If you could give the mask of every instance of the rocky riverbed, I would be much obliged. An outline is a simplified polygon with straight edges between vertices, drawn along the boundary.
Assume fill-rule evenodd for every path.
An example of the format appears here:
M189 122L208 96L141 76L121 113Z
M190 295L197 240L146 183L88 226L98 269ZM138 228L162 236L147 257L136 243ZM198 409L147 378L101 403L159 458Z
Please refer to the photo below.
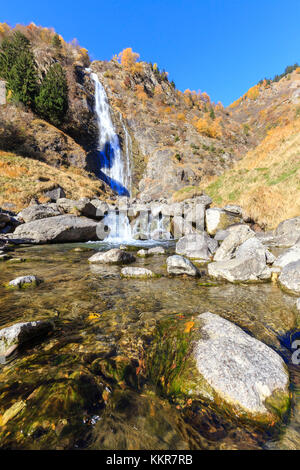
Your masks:
M141 257L137 255L138 248L148 250L149 246L120 247L135 258L125 268L149 269L155 276L128 277L122 276L125 265L88 261L99 251L108 251L119 246L106 243L95 243L39 245L20 245L7 252L11 259L1 262L0 281L0 328L8 328L16 323L46 321L51 327L15 348L0 367L0 447L12 449L65 449L78 448L101 449L233 449L300 448L299 392L300 382L299 366L292 363L292 342L297 336L299 317L295 296L281 289L277 282L233 283L208 275L207 264L178 254L175 242L160 242L164 249ZM249 361L249 366L239 378L239 387L234 387L238 395L228 397L234 369L230 363L231 356L237 361ZM225 319L229 342L215 336L213 324L204 326L202 318ZM8 288L7 283L15 278L32 275L42 282L19 288ZM258 401L251 399L249 385L258 383ZM267 399L274 391L283 391L279 401L270 403ZM197 393L190 393L190 378L197 381ZM218 368L226 373L226 381L219 381ZM167 259L174 256L189 261L185 263ZM275 257L285 250L270 248ZM255 365L260 353L261 370ZM201 363L212 366L201 370ZM209 370L215 370L215 376L209 376ZM241 333L230 330L239 326ZM203 328L210 328L205 334Z

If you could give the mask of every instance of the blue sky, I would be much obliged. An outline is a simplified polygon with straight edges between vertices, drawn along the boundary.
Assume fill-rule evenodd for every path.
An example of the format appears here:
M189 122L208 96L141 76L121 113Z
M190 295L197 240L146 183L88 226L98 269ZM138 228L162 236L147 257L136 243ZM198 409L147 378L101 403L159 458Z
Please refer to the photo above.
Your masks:
M68 41L76 37L81 45L89 50L92 59L106 60L127 47L132 47L134 51L139 52L142 60L156 62L160 68L166 69L178 88L183 91L188 88L207 92L215 102L221 100L225 106L241 95L262 78L281 73L286 66L300 61L300 0L103 0L38 0L1 1L0 20L13 25L20 23L27 24L32 21L38 25L53 27Z

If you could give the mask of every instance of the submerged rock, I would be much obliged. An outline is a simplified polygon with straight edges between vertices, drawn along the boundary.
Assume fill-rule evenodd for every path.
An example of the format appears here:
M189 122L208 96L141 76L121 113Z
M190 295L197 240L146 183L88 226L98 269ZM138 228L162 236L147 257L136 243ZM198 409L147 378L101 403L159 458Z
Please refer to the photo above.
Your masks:
M100 263L121 264L126 264L131 263L135 261L135 257L131 254L117 248L115 248L105 252L99 252L90 257L88 261L91 263Z
M97 230L101 230L103 225L84 217L79 217L72 215L62 215L34 221L23 224L16 228L14 235L15 237L30 240L35 243L62 242L83 242L98 239Z
M287 409L289 402L289 376L284 362L280 356L268 346L254 338L232 323L210 312L206 312L198 316L201 323L201 332L202 338L195 342L194 353L197 370L211 388L215 400L219 398L233 408L237 414L255 419L270 420L279 418L276 413L280 414Z
M166 261L167 263L167 270L169 274L176 274L174 275L186 274L190 276L199 276L200 274L199 270L198 269L191 261L184 257L179 255L174 255L169 257L168 257Z
M33 287L38 285L43 281L34 275L27 275L25 276L21 276L9 282L8 285L10 287L18 288L22 288L30 286L34 286Z
M155 274L150 270L145 268L137 267L125 267L127 268L122 268L121 272L121 276L124 277L128 277L137 278L139 277L144 278L151 277L155 277Z
M0 355L7 357L19 346L39 336L41 336L47 333L53 329L53 324L49 321L44 321L34 321L30 322L18 323L9 327L1 329L0 332Z
M165 254L165 249L161 246L157 246L155 247L149 248L148 250L148 254L151 255L161 254Z
M256 258L255 257L249 258L245 258L241 257L233 259L224 261L213 262L208 265L208 274L212 277L218 279L224 279L230 282L247 282L263 280L267 280L271 278L271 270L262 259Z
M300 293L300 260L295 262L287 264L282 270L282 271L279 277L278 276L278 281L281 287L289 292L293 294L299 295Z
M200 234L193 234L187 235L179 239L176 245L176 253L179 255L187 256L187 257L205 261L209 261L212 255L218 247L217 241L209 237L205 231Z

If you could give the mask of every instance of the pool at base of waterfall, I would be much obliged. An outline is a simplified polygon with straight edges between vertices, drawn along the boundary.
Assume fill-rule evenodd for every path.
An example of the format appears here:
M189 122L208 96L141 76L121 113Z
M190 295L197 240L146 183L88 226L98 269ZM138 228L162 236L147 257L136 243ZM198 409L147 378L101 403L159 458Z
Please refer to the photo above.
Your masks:
M0 364L0 449L150 449L174 450L203 449L255 449L278 448L291 449L300 447L300 367L288 363L291 383L292 404L290 413L279 421L277 425L266 428L240 420L212 404L209 400L189 400L167 394L162 386L169 379L158 367L162 355L149 362L148 355L162 324L167 326L163 332L162 347L167 347L169 334L181 339L180 332L190 331L196 316L203 312L210 311L223 317L242 327L252 335L277 351L288 361L289 355L287 340L297 326L298 318L293 299L271 283L244 285L228 284L210 280L203 266L201 278L173 277L167 274L166 257L174 253L174 242L135 241L127 247L134 253L139 247L163 245L167 253L143 258L138 257L130 266L149 269L158 277L135 279L122 278L120 265L89 264L88 259L97 251L120 245L107 242L98 243L66 244L38 246L19 246L13 255L26 260L22 263L2 262L0 274L0 328L19 322L50 319L54 325L53 333L28 343L13 354L5 364ZM16 277L33 273L44 281L38 287L14 290L5 288L4 284ZM168 374L176 371L179 364L175 356L167 365Z

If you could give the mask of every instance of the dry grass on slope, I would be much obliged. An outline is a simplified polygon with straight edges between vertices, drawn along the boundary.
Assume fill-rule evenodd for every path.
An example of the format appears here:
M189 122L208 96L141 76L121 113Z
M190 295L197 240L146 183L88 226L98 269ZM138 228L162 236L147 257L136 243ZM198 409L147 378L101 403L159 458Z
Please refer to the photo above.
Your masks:
M98 197L102 199L109 196L110 192L104 193L104 183L99 180L90 178L88 173L81 169L70 167L67 169L58 169L41 162L28 158L21 157L7 152L0 151L0 207L5 207L5 203L9 203L15 206L11 209L15 211L20 210L27 205L33 197L38 198L40 202L47 202L44 192L58 185L65 189L66 197L73 199L78 199L82 197Z
M271 130L263 141L253 150L249 151L243 159L232 169L208 182L200 186L213 198L215 205L223 205L233 203L241 205L252 218L267 229L273 229L282 220L300 215L300 118L284 127L278 127Z

